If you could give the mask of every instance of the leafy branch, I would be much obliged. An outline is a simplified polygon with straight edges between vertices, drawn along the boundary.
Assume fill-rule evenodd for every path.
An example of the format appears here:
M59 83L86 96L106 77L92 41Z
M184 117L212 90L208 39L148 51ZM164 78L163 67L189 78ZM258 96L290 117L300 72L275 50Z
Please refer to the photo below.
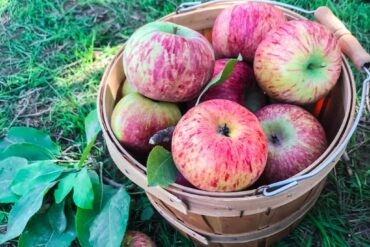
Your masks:
M69 163L61 159L61 147L52 141L49 135L37 129L24 127L12 127L4 138L0 140L0 203L14 203L8 215L7 230L4 234L0 234L0 245L14 238L19 237L19 246L23 247L43 245L50 246L67 247L77 238L82 247L95 247L106 246L119 247L125 233L128 220L130 198L124 187L118 189L108 185L103 184L97 173L86 165L86 161L101 130L97 117L96 109L85 118L86 144L78 163ZM115 229L113 232L104 229Z

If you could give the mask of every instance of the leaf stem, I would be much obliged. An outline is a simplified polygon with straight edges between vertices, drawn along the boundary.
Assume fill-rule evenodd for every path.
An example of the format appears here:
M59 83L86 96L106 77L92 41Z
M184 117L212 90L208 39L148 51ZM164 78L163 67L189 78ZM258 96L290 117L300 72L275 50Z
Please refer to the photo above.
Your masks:
M85 148L83 152L80 160L77 167L79 168L77 169L81 169L83 167L84 163L88 157L89 154L97 138L98 134L96 134L93 138L88 144Z

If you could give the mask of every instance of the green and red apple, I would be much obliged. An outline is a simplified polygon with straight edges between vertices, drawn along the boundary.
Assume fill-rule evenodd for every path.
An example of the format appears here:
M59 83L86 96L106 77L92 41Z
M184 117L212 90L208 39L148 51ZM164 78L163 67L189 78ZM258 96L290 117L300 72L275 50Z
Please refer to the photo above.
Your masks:
M128 80L137 90L141 94L149 98L156 100L172 102L184 102L193 99L210 79L213 73L213 69L215 60L214 52L211 45L206 38L199 33L186 27L168 22L157 21L145 25L137 30L128 40L123 55L123 62L124 70Z
M156 247L155 243L150 239L150 237L143 233L138 231L127 231L125 234L124 240L122 241L121 246L122 247Z
M120 142L122 144L132 150L142 152L148 152L154 146L149 143L149 138L160 130L164 129L171 126L175 126L181 117L181 112L176 104L167 102L156 102L137 93L131 93L121 99L114 108L111 119L111 127L116 137Z
M239 104L232 101L220 99L206 101L190 109L181 119L175 128L172 140L172 152L174 161L179 171L191 184L200 189L208 191L238 191L246 188L255 182L263 172L266 163L267 155L267 142L264 134L259 122L255 115Z
M125 96L132 93L137 93L137 91L135 87L126 79L124 82L124 83L122 87L122 96Z
M327 95L335 85L340 75L342 61L340 49L335 36L325 27L318 23L305 20L294 20L285 23L268 33L265 38L259 45L255 54L254 67L255 75L260 87L271 97L283 102L301 104L306 104L313 103Z
M268 141L268 157L266 167L262 176L262 181L266 183L271 183L286 179L295 175L313 163L327 149L327 141L325 132L322 126L314 116L299 106L288 104L272 104L264 107L256 113L256 115L261 124Z

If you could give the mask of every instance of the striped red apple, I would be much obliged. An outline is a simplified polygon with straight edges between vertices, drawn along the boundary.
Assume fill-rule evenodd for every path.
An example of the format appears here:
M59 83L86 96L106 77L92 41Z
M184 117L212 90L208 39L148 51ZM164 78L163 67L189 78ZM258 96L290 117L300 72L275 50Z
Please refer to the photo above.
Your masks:
M236 57L240 54L242 55L244 60L249 62L253 61L255 52L259 43L264 39L266 34L272 29L285 22L286 22L286 17L279 9L270 4L253 2L248 2L246 3L233 5L224 9L217 17L214 24L212 34L212 44L218 57Z
M299 106L288 104L272 104L264 107L256 113L268 141L268 157L266 167L263 173L262 178L263 182L270 183L286 179L295 175L313 163L325 150L327 146L326 134L323 128L317 119L311 114Z
M157 102L147 98L137 93L130 93L121 99L114 108L111 119L111 125L113 132L118 140L126 147L132 150L140 152L147 152L154 146L149 143L149 138L159 131L168 127L176 125L181 117L181 112L176 104L165 102Z
M123 56L123 62L124 70L128 80L140 94L155 100L174 102L180 102L193 99L212 76L215 58L213 49L211 45L204 36L197 32L186 27L172 23L156 21L148 24L140 28L131 36L126 45Z
M335 85L340 75L342 62L340 49L337 43L335 36L326 28L318 23L310 21L293 20L288 22L269 32L264 40L260 43L256 52L254 63L254 70L256 78L261 88L271 97L277 100L284 102L300 104L306 104L313 103L328 94Z
M186 179L196 187L203 190L210 191L238 191L246 188L255 182L261 174L265 166L267 157L267 144L265 136L261 127L255 115L239 104L228 100L218 99L206 101L192 108L184 115L176 126L172 140L172 152L174 161L178 169Z

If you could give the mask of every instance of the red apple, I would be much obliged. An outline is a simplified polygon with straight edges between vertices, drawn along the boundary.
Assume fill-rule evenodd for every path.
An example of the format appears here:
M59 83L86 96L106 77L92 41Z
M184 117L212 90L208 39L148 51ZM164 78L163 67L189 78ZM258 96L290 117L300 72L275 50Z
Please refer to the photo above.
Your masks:
M324 129L316 118L304 109L298 106L287 104L273 104L266 106L257 112L256 115L261 123L264 132L268 141L268 158L266 167L262 176L262 180L267 183L270 183L286 179L295 175L310 165L324 152L327 147L327 142Z
M156 247L155 243L145 234L141 232L137 231L127 231L125 235L124 239L121 244L121 247Z
M145 152L150 150L154 146L149 143L149 138L159 131L168 127L176 125L181 117L181 112L176 104L165 102L157 102L147 98L137 93L131 93L120 100L113 110L111 122L112 129L117 139L125 146L135 151L141 151Z
M258 45L264 38L267 33L272 29L285 22L286 22L286 17L279 9L270 4L253 2L249 2L241 4L233 5L223 10L217 17L214 24L212 34L212 41L216 54L220 57L236 57L240 54L242 54L244 61L253 62L254 54Z
M172 140L172 152L174 161L178 169L186 179L196 187L203 190L210 191L239 191L253 184L258 178L262 172L265 166L267 157L267 144L265 136L261 127L255 115L239 104L228 100L217 99L203 102L189 110L181 119L175 128Z
M123 56L123 65L127 78L140 93L145 96L155 100L174 102L180 102L189 100L195 97L212 76L215 58L213 49L207 39L197 32L186 27L167 22L161 22L157 21L148 24L140 28L131 36L126 45Z
M236 62L234 69L229 78L219 85L215 86L209 88L207 92L203 95L202 100L203 101L214 99L225 99L233 101L243 105L243 101L245 90L253 86L254 80L254 74L253 70L250 66L243 62ZM216 60L213 74L213 78L217 76L223 70L225 66L229 59L219 59L221 60Z
M341 71L341 53L335 37L328 29L318 23L310 21L300 21L294 20L286 23L271 31L261 43L258 47L255 57L254 68L255 75L260 86L268 95L280 101L299 104L306 104L313 103L327 95L336 83Z

